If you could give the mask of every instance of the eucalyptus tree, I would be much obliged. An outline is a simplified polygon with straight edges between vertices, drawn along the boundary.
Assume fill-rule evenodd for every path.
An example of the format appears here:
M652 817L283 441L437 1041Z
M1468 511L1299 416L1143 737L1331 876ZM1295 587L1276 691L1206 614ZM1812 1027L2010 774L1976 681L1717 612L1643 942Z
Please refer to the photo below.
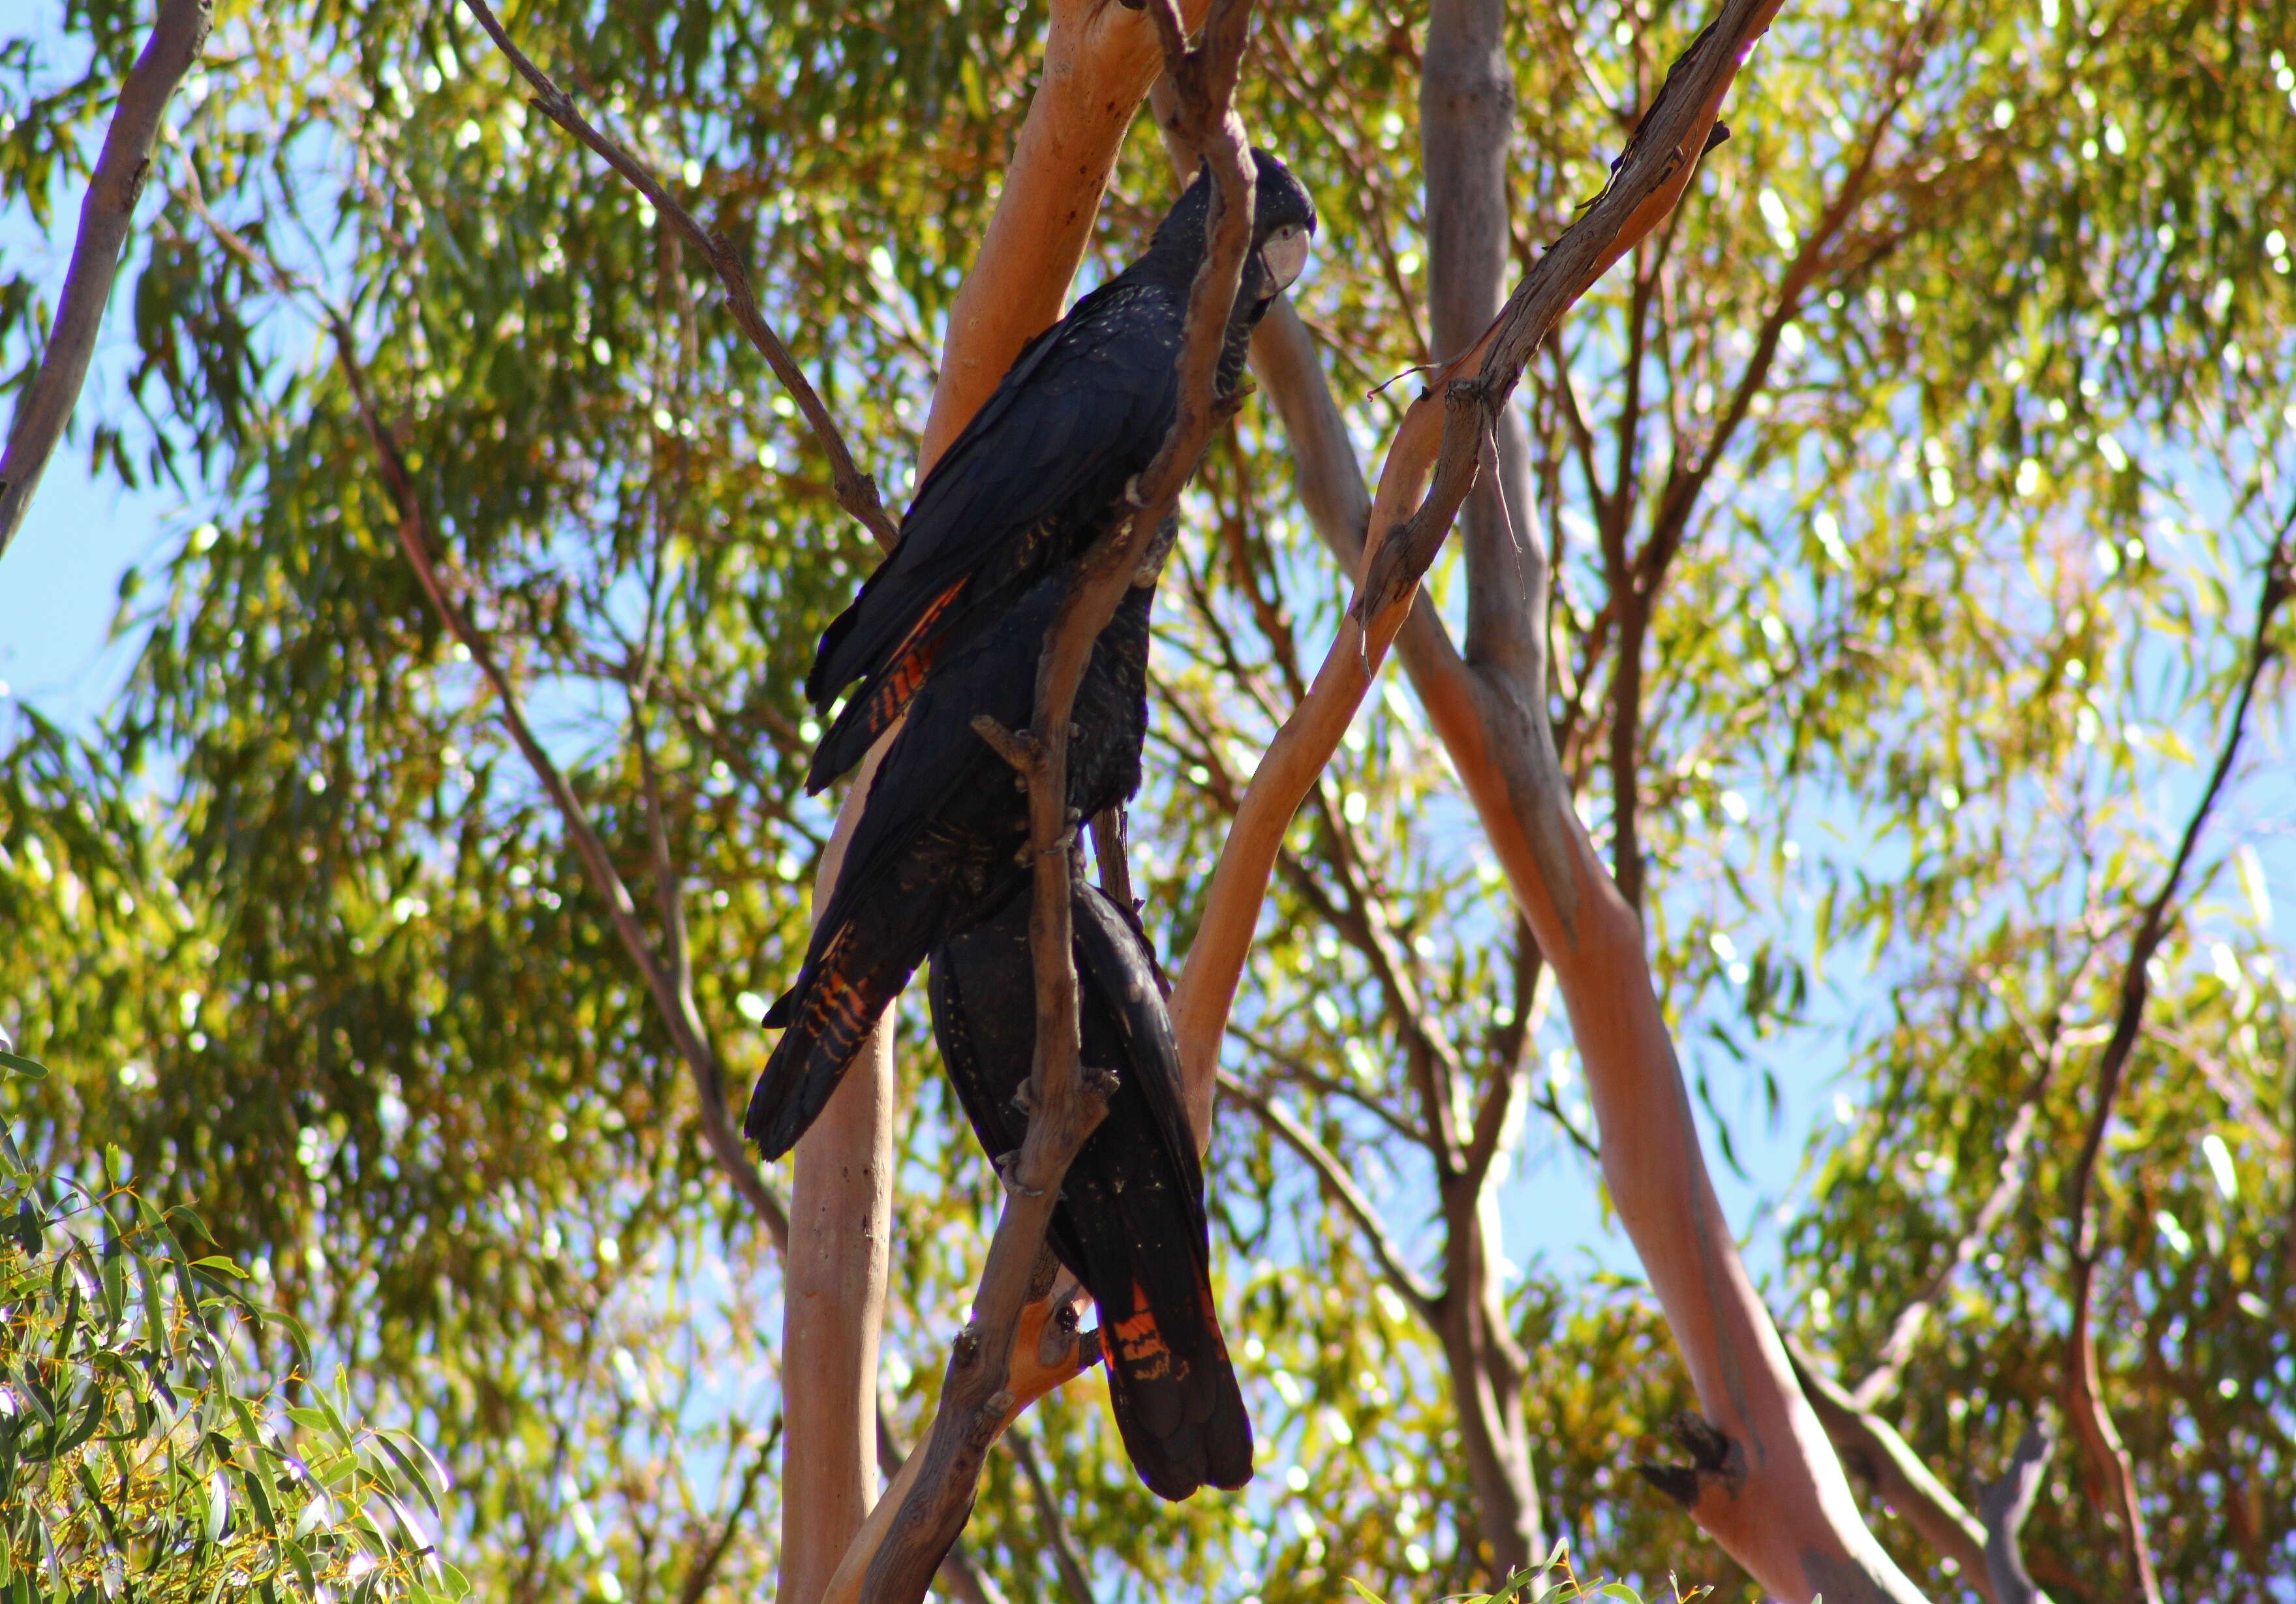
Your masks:
M1840 1077L1764 1288L1883 1546L1933 1597L1993 1588L1977 1495L2025 1426L2079 1404L2022 1535L2032 1575L2058 1600L2130 1596L2142 1561L2165 1597L2276 1596L2292 1567L2290 1330L2296 1328L2284 618L2296 359L2289 284L2295 35L2286 5L1944 4L1784 11L1675 212L1564 321L1527 372L1486 489L1431 572L1390 673L1284 831L1242 986L1215 1048L1224 1093L1209 1163L1225 1318L1267 1445L1253 1489L1157 1505L1127 1473L1087 1380L1051 1395L992 1457L957 1570L945 1584L982 1596L1437 1597L1567 1536L1582 1567L1748 1585L1660 1490L1632 1473L1694 1404L1649 1289L1504 1259L1500 1191L1595 1186L1621 1135L1451 739L1464 663L1487 698L1530 686L1603 863L1648 929L1648 956L1691 1093L1727 1141L1767 1083L1825 1065ZM0 755L1 1019L55 1069L8 1085L20 1142L68 1165L105 1141L141 1186L196 1205L347 1366L363 1408L410 1422L454 1469L454 1558L484 1594L754 1591L781 1567L777 1197L712 1158L709 1063L736 1099L767 1045L755 1027L795 968L832 815L801 798L812 639L874 558L875 541L767 364L714 300L718 281L650 205L537 113L468 13L447 5L219 7L201 61L162 120L121 307L142 350L133 416L88 418L105 471L179 488L188 510L163 551L121 585L140 667L86 736L19 709ZM1445 176L1480 161L1505 200L1476 282L1530 273L1707 15L1652 4L1260 13L1239 94L1252 134L1317 194L1300 341L1255 353L1264 392L1216 442L1186 505L1160 615L1152 770L1132 823L1135 880L1178 969L1261 756L1314 683L1371 515L1367 478L1417 387L1390 381L1459 353L1492 311L1457 279ZM533 6L506 18L516 37L746 263L764 315L897 506L924 434L958 299L1029 101L1049 20L1037 7ZM919 1433L994 1220L995 1183L939 1081L920 1008L896 1011L881 1396L893 1437ZM92 4L12 44L0 178L11 203L62 227L148 20ZM1086 275L1129 255L1176 181L1142 118L1123 139ZM0 330L20 381L45 311L20 273L0 288Z

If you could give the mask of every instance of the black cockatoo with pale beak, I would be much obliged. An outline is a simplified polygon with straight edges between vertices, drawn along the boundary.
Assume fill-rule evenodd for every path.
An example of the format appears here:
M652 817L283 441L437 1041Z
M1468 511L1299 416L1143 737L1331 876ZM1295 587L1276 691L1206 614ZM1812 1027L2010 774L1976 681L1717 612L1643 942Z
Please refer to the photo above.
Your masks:
M1025 347L988 400L925 477L903 520L898 543L824 634L804 690L816 708L825 710L846 686L863 682L818 743L807 786L816 793L854 765L903 713L933 665L1001 617L1046 573L1080 554L1123 513L1126 487L1150 463L1177 415L1177 370L1190 290L1204 257L1212 183L1205 170L1183 192L1138 260L1078 301L1067 315ZM1257 149L1253 235L1218 367L1218 394L1231 397L1241 381L1251 329L1302 269L1316 217L1310 197L1277 158Z

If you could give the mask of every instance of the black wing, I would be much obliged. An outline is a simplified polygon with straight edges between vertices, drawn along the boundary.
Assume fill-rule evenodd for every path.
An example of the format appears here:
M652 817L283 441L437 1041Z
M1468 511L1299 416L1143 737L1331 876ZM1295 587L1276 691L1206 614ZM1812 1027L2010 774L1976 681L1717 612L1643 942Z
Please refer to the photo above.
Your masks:
M1177 405L1175 361L1185 306L1160 282L1119 278L1086 297L1016 363L991 397L928 475L903 520L900 542L824 635L805 692L816 707L824 707L846 684L887 668L924 616L1007 546L1029 546L1032 534L1052 544L1056 525L1080 519L1095 527L1126 481L1151 459Z
M1026 839L1026 803L1008 768L970 726L972 715L986 712L1013 729L1025 725L1032 699L1035 665L1058 591L1049 585L925 690L876 775L827 904L821 910L799 978L767 1014L765 1024L784 1027L753 1093L743 1125L768 1158L788 1151L818 1115L882 1011L902 990L933 943L985 909L981 904L1026 872L1012 856Z

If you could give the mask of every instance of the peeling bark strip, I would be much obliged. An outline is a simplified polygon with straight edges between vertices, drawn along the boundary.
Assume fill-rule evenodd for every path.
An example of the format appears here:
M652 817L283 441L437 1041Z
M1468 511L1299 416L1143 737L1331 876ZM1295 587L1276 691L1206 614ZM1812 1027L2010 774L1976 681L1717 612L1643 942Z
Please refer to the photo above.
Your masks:
M1107 1090L1082 1076L1070 912L1076 826L1066 806L1070 709L1095 642L1140 572L1213 431L1232 412L1214 397L1218 360L1250 240L1256 168L1232 105L1254 0L1217 0L1198 45L1190 47L1174 0L1150 0L1148 7L1189 139L1205 152L1215 188L1204 260L1192 288L1179 366L1180 410L1154 458L1127 494L1133 511L1075 566L1040 662L1029 732L1003 732L981 719L975 727L1020 773L1029 790L1033 885L1030 936L1038 1000L1028 1135L1007 1174L1006 1199L974 1299L972 1320L957 1338L918 1474L867 1563L860 1593L865 1604L916 1604L972 1510L985 1452L1022 1406L1008 1382L1024 1309L1046 1289L1030 1286L1068 1165L1105 1113Z
M211 21L211 0L163 0L152 33L123 86L81 209L79 227L46 350L17 408L0 460L0 558L23 523L48 462L64 433L82 389L134 214L149 171L150 155L167 102L204 45Z

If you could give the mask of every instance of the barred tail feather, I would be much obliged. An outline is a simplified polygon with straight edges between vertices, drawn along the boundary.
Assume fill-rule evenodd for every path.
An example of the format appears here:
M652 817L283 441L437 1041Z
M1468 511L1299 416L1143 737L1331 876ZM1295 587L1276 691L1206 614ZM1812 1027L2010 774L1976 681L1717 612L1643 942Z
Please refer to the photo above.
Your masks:
M830 626L806 683L806 700L824 708L844 684L868 674L868 681L832 725L813 754L813 767L806 775L806 792L821 791L863 758L873 742L904 714L942 648L933 631L972 581L959 580L929 602L881 664L870 668L867 655L857 651L849 666L837 666L868 596L868 588Z
M768 1012L766 1022L787 1027L760 1076L744 1118L744 1131L768 1159L778 1158L792 1148L817 1116L853 1061L899 983L886 988L886 977L854 963L854 932L849 924Z
M806 780L807 794L818 794L860 762L878 739L901 718L939 655L939 642L926 640L905 643L901 652L841 711L818 743Z
M1146 1486L1168 1501L1185 1500L1206 1485L1233 1489L1250 1480L1253 1448L1250 1425L1215 1315L1208 1282L1201 1287L1197 1331L1167 1333L1136 1280L1132 1316L1103 1322L1103 1339L1113 1412L1129 1457Z

